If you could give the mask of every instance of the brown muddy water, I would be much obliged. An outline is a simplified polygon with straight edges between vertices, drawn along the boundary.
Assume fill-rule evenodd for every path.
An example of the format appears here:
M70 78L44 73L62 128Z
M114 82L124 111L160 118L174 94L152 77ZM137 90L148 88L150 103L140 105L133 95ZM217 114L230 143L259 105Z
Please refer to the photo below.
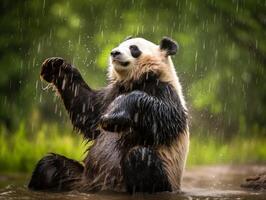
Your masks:
M104 192L93 194L88 194L75 192L61 193L34 192L28 190L26 186L29 179L29 175L17 174L0 174L0 200L33 200L37 199L58 200L68 200L72 199L79 200L154 200L179 200L183 199L192 200L216 200L220 199L227 200L258 200L266 200L266 192L258 191L248 191L241 188L240 184L244 181L246 177L258 174L266 171L266 165L245 165L240 166L214 166L196 167L186 170L183 181L182 188L182 192L172 193L167 192L165 193L151 194L140 194L130 195L122 193Z

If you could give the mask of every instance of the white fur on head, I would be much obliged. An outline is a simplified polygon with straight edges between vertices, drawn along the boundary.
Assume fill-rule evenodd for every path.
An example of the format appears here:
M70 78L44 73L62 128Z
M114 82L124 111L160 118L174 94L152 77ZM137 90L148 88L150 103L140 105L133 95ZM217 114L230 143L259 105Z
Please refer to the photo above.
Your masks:
M109 65L109 71L115 70L116 71L119 73L120 72L124 72L129 70L136 66L137 59L132 56L130 50L130 46L135 45L137 46L142 53L144 55L155 56L159 56L159 47L153 43L142 38L131 38L133 39L129 39L123 42L117 47L112 50L113 51L118 51L122 54L119 57L119 61L124 62L129 62L129 66L128 64L126 67L121 65L121 64L112 58L112 56L110 56Z

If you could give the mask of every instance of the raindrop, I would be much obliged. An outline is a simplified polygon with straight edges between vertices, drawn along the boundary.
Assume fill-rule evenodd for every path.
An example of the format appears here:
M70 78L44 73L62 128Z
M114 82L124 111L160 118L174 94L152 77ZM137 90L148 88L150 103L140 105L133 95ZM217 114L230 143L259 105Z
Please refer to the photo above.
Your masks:
M195 72L197 72L198 65L197 64L198 55L198 51L196 51L195 56Z
M138 114L140 113L135 113L134 118L134 122L137 123L138 121Z
M79 89L77 85L75 88L74 94L75 98L78 94L78 89Z
M38 86L38 80L36 80L35 87L37 90Z
M39 98L39 102L42 103L42 94L40 94Z
M43 14L44 12L45 6L46 2L47 1L43 0Z
M66 85L66 79L64 77L62 85L62 90L64 90Z
M40 41L38 44L37 51L39 53L40 53L41 45Z
M33 65L32 63L33 68L34 68L36 60L35 56L33 59Z
M86 116L83 116L82 120L82 124L85 125L86 121Z
M139 26L137 26L136 36L137 35L139 34Z
M84 102L82 105L82 112L85 113L86 105Z
M143 147L141 150L142 156L141 154L142 158L142 162L143 160L144 162L145 150Z
M55 109L54 113L57 114L58 110L58 107L56 103L55 105Z

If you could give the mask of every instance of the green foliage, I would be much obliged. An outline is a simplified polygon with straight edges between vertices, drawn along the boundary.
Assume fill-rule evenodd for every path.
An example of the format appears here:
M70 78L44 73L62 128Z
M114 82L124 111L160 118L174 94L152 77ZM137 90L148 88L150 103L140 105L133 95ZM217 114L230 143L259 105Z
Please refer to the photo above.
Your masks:
M60 56L67 59L79 68L85 78L92 87L100 87L104 85L109 52L128 35L141 36L158 43L163 36L167 35L177 40L181 47L179 55L173 58L178 72L185 87L185 93L193 113L192 130L198 131L198 124L202 124L212 131L219 127L220 131L227 135L240 132L244 134L258 126L261 134L265 134L265 96L266 92L265 79L266 52L265 29L265 3L257 1L201 1L197 0L189 1L157 1L144 0L140 2L119 0L120 1L54 1L50 0L24 1L10 1L4 0L0 7L1 13L0 23L2 28L0 35L0 64L1 68L0 79L1 96L0 113L0 122L10 129L14 128L20 123L20 119L31 113L33 109L39 109L43 120L60 119L57 115L47 115L47 110L54 106L54 99L48 95L43 102L39 79L40 65L45 58L52 56ZM243 122L248 125L243 127Z
M64 155L82 162L82 158L86 149L86 146L81 137L79 137L73 133L68 133L62 134L60 129L55 125L51 124L43 124L40 128L33 136L29 137L28 133L23 123L21 123L19 129L10 136L3 127L1 127L0 138L0 171L32 171L38 160L45 155L50 152L55 152L59 154Z
M0 121L10 129L20 123L20 118L32 112L36 107L40 109L43 120L50 120L51 116L47 117L45 111L54 105L53 98L48 96L43 102L39 102L41 98L39 75L39 69L42 62L48 56L61 56L67 59L79 68L85 78L92 87L100 87L104 85L109 52L128 35L141 36L158 43L163 36L167 35L177 40L181 47L180 54L174 60L184 86L194 116L192 126L197 131L195 124L203 123L209 126L218 125L222 132L227 135L233 132L243 131L247 133L256 126L264 129L266 119L264 113L266 109L264 101L266 92L265 81L266 48L265 35L265 5L256 1L218 1L155 1L145 0L140 2L119 0L119 1L23 1L11 1L4 0L1 6L1 18L0 22L2 29L0 37L0 64L2 73L0 74L1 102ZM242 122L249 124L243 128ZM53 119L60 118L54 114ZM207 117L201 118L203 114Z
M22 172L31 172L39 159L50 152L55 152L57 153L79 161L82 161L85 155L85 150L90 144L86 144L86 142L82 140L81 136L76 135L76 133L64 131L64 135L57 125L51 124L43 124L39 130L33 135L29 135L23 123L21 123L19 129L14 132L10 137L3 127L1 127L0 138L0 171L11 172L19 171ZM246 138L242 137L237 137L229 142L226 142L222 140L218 140L217 137L193 136L192 134L190 145L190 150L187 164L189 168L196 165L217 164L262 163L264 163L266 159L266 150L265 148L266 138L259 136Z
M160 41L163 36L170 36L179 43L180 51L173 59L182 84L191 116L192 145L194 139L199 137L199 141L204 143L202 137L213 136L206 145L211 149L206 152L227 152L233 144L242 149L241 142L245 145L249 145L255 150L255 145L242 137L250 137L255 134L262 137L266 137L266 83L265 69L266 65L266 25L265 21L266 5L265 0L244 1L234 0L217 1L211 0L174 1L144 0L140 1L110 0L85 1L37 0L33 1L25 0L2 0L0 6L0 117L0 126L6 130L1 133L1 158L7 166L0 165L3 169L12 168L12 159L19 163L25 157L23 148L12 156L2 158L2 155L8 155L10 150L16 146L24 146L27 150L30 162L35 162L41 153L30 157L31 151L42 132L49 132L44 142L42 152L47 148L52 140L70 136L61 135L59 130L42 124L56 123L60 127L65 126L69 122L61 102L51 95L51 91L41 91L45 85L39 81L39 72L41 64L45 58L53 56L61 56L78 67L87 83L94 88L102 87L106 82L106 76L109 52L127 36L131 35L143 37L156 43ZM207 163L216 155L206 155L199 145L197 152L201 152ZM17 131L22 121L26 123L23 131ZM191 164L201 162L193 158ZM24 169L29 169L30 164L25 164ZM255 139L257 143L261 145L260 140ZM20 140L15 139L21 134ZM231 158L235 157L236 152Z
M266 151L265 146L266 142L266 138L261 136L249 137L247 138L238 136L233 139L229 142L227 141L219 140L213 136L206 137L198 136L192 136L190 146L190 150L188 160L187 162L188 166L202 165L213 164L236 164L259 163L265 163L266 157Z

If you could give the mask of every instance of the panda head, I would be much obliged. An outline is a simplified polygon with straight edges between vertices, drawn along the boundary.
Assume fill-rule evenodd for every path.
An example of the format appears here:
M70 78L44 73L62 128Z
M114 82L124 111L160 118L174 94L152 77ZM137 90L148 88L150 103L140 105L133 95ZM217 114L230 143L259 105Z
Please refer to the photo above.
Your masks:
M112 80L129 80L138 78L142 74L151 70L155 72L171 71L167 67L173 68L172 63L170 56L176 54L178 49L178 45L174 41L169 38L164 37L161 41L159 45L157 45L149 41L142 38L128 38L118 46L113 49L110 54L109 65L109 78Z

